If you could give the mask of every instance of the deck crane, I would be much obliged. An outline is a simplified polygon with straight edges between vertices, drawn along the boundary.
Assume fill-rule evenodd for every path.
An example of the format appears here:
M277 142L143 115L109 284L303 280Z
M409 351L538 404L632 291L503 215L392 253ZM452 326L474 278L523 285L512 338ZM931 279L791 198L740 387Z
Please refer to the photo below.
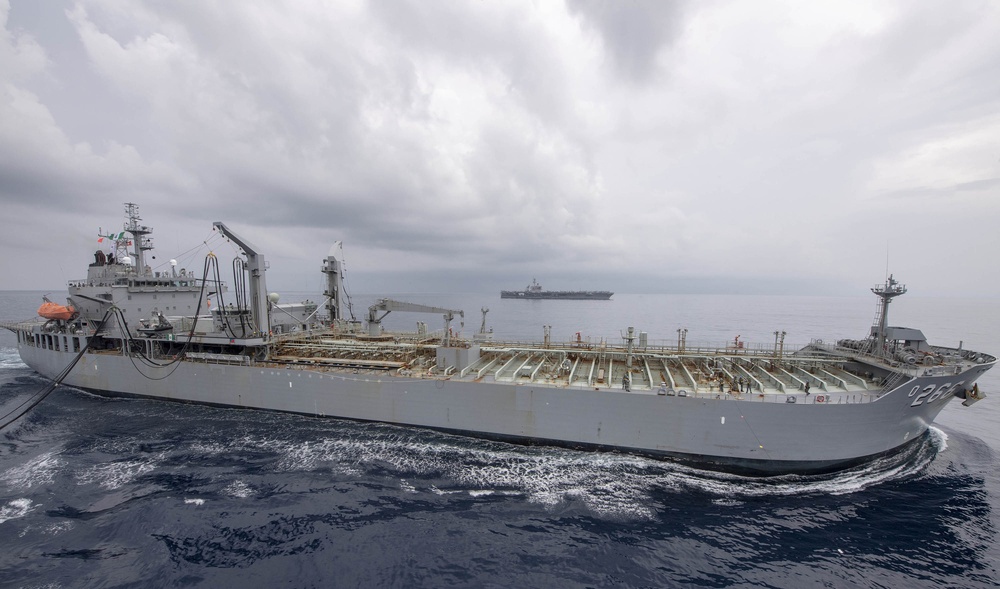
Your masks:
M270 330L270 325L265 277L266 264L263 256L257 248L231 230L223 222L216 222L212 224L215 230L228 240L232 241L240 248L246 259L244 266L249 275L249 306L252 319L256 330L254 336L267 338Z
M422 313L439 313L443 315L444 321L444 328L443 345L446 347L450 346L450 323L454 318L456 314L464 319L464 310L453 310L414 303L410 303L384 298L377 301L369 307L368 316L369 335L376 336L381 334L381 322L391 311ZM384 312L378 316L379 311Z

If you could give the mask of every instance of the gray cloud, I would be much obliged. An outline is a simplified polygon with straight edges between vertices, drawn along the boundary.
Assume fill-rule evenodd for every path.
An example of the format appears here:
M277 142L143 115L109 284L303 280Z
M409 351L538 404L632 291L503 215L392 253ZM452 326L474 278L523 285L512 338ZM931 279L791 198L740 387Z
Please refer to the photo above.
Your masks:
M22 255L6 256L0 274L19 278L1 288L49 288L78 275L93 253L97 228L120 226L122 201L139 201L165 258L202 241L213 220L224 220L269 253L273 282L317 276L316 264L333 240L344 240L357 276L410 283L427 276L459 288L556 276L569 281L608 276L639 289L674 289L678 281L714 289L730 276L772 284L854 284L862 289L885 269L871 250L882 248L886 226L904 226L940 236L960 231L979 251L997 250L1000 83L998 8L976 4L844 6L838 4L630 3L444 4L371 2L347 6L190 3L130 4L90 0L43 3L0 0L0 190L5 208L3 247L42 259L59 258L61 266L35 264ZM910 286L947 284L979 271L939 249L899 261ZM35 238L40 226L66 227L65 240ZM990 277L986 287L1000 293L1000 277Z
M657 59L661 51L672 44L682 32L685 2L603 2L599 0L579 0L566 2L567 9L572 13L578 15L585 24L598 32L606 51L611 57L611 70L627 80L639 83L646 81L657 68Z

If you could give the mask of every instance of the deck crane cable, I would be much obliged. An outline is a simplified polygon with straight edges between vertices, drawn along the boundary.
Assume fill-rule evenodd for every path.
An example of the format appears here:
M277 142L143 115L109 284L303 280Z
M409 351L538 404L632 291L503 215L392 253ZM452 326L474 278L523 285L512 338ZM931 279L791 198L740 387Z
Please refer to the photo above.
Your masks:
M352 298L347 285L346 268L346 259L341 263L340 275L343 291L347 300L348 311L352 322L357 321L353 309Z
M148 380L162 380L171 376L178 367L193 339L199 316L196 312L185 342L180 349L169 362L164 363L158 362L148 357L140 349L134 353L126 353L137 372ZM137 355L144 364L150 367L163 368L173 365L175 367L168 373L158 377L149 376L136 364L135 359ZM116 314L125 341L122 346L127 346L125 351L130 352L131 344L134 339L119 309ZM215 256L210 253L206 258L200 293L197 300L203 300L210 262Z
M249 304L245 300L246 289L245 284L245 277L241 258L237 257L233 260L234 280L234 286L241 333L237 334L231 323L230 314L226 312L226 304L223 292L221 277L217 259L213 254L206 259L205 277L203 281L208 279L208 270L212 269L219 303L220 317L228 335L234 339L241 339L247 337L248 328L250 332L255 331L255 326L251 318L246 317L246 314L238 311L249 308Z
M244 252L233 244L226 237L226 241L237 253L232 262L233 269L234 293L236 300L236 308L239 321L241 334L237 335L231 324L231 319L226 311L226 306L218 262L213 256L213 268L219 303L220 317L228 335L232 338L237 339L245 338L250 333L258 331L254 318L249 312L250 308L246 272L246 265L243 258ZM214 234L221 239L223 237L218 233Z
M68 375L83 356L90 348L95 338L89 337L87 343L73 359L54 379L9 412L0 419L0 430L5 429L46 398ZM105 314L95 330L95 334L101 331L112 313L110 308Z
M234 288L236 299L236 308L243 334L246 335L248 326L253 331L255 331L252 324L247 323L253 320L249 315L250 306L248 299L248 289L246 281L246 273L244 263L242 257L235 257L232 261L234 282Z
M192 259L199 250L204 247L211 251L212 246L210 242L217 242L223 238L214 231L212 231L202 242L181 253L174 256L175 258L182 267L186 267L185 261L190 256ZM169 262L163 262L156 267L159 268L169 264Z
M216 291L215 293L218 303L219 315L226 330L227 335L231 338L236 338L241 336L236 335L235 331L230 323L230 319L226 311L226 304L223 291L219 267L217 258L213 257L209 265L212 269ZM243 335L245 336L245 325L243 325L244 331ZM206 270L206 281L208 275Z
M184 353L191 342L195 331L199 316L196 311L193 319L192 326L188 333L187 338L179 352L168 362L164 363L158 362L148 357L140 350L135 351L135 355L140 357L144 362L151 367L166 367L176 363L182 358ZM127 320L120 309L113 308L120 329L123 335L123 339L130 344L135 341L143 341L134 337L128 327ZM202 300L204 296L209 263L209 259L214 258L213 254L209 254L206 259L201 288L199 294L198 301Z
M165 379L172 375L179 365L190 342L190 338L193 334L193 329L180 352L173 357L169 362L163 363L156 362L145 355L142 351L138 351L133 354L130 349L133 339L131 335L127 335L127 341L122 344L128 348L124 352L138 373L146 379L156 381ZM163 368L173 366L173 367L168 373L158 377L154 377L147 374L136 363L135 357L138 356L146 366Z

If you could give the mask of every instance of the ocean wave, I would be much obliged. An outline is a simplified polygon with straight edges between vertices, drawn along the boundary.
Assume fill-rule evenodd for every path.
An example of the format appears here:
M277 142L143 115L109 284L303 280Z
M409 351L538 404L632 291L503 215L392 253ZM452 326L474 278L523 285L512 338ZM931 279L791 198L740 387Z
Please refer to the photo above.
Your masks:
M0 524L10 520L23 517L39 506L33 504L32 500L25 498L20 498L9 501L6 505L0 506Z
M922 441L899 452L875 459L852 468L822 475L789 475L765 478L748 477L715 472L684 469L677 473L678 479L688 486L726 497L797 496L812 494L842 495L860 492L873 486L920 475L946 445L946 435L935 427Z
M379 467L399 476L399 488L441 494L459 491L478 497L504 493L524 496L529 500L552 508L570 502L580 502L592 511L605 516L646 519L657 512L650 499L655 493L699 491L735 505L748 498L763 496L842 495L858 492L876 485L919 475L946 445L947 436L935 427L926 439L901 452L834 474L761 478L735 475L700 469L683 464L622 454L582 452L549 447L526 447L419 432L385 426L370 428L357 427L341 438L315 440L307 443L263 442L284 453L279 463L283 469L314 469L322 465L342 471L351 468L369 471ZM438 481L421 489L412 477L441 477L452 483Z
M9 468L0 475L0 481L4 481L14 488L27 489L43 484L48 484L52 483L56 474L66 463L56 455L56 450L38 456L29 460L23 464Z
M54 536L74 529L74 524L70 521L60 521L62 522L50 523L40 528L31 525L27 526L19 532L18 537L22 538L33 532L37 532L46 535Z
M595 454L557 448L517 446L385 425L343 424L340 437L321 437L307 441L246 435L225 439L200 440L191 445L193 450L217 456L244 451L248 448L276 453L277 458L272 467L281 472L309 472L324 470L335 476L353 477L378 474L395 479L397 487L404 492L442 495L463 494L476 498L487 497L522 496L533 502L553 507L568 501L581 502L597 513L627 517L651 517L653 513L645 500L650 486L649 469L663 469L661 462L620 454ZM240 496L254 491L242 481L235 481L222 491L227 495Z
M257 429L229 438L201 439L191 444L193 452L219 456L251 450L275 454L271 467L280 472L312 472L323 470L334 476L376 475L391 478L402 492L440 495L463 494L476 498L518 496L551 509L578 504L603 517L630 519L652 519L660 508L655 498L664 493L704 493L716 506L736 506L750 498L765 496L841 495L859 492L873 486L918 475L947 445L947 435L934 427L926 438L900 452L835 474L760 478L734 475L674 462L625 454L584 452L552 447L507 444L382 424L363 424L335 421L318 424L313 439L301 440L302 430L280 428L280 436L260 435ZM116 476L136 476L141 468L153 468L146 463L127 463L101 474L114 481ZM224 494L242 498L255 491L239 479L222 490Z
M45 526L42 530L42 534L55 535L74 529L74 524L70 521L64 521L62 522L52 523Z
M0 370L5 369L27 368L27 365L22 361L16 348L2 347L4 348L0 348Z
M152 471L156 468L156 462L153 458L148 460L126 460L96 465L85 470L77 475L77 483L82 484L88 484L95 483L107 490L117 489Z
M222 492L227 495L238 498L247 498L256 494L255 490L248 484L240 480L235 480L225 487Z
M464 494L473 498L517 497L553 509L579 505L599 516L620 519L651 519L662 509L663 494L701 493L716 506L730 507L761 496L846 495L877 485L919 475L947 445L947 435L937 428L903 451L838 473L811 476L748 477L701 469L686 464L625 454L585 452L553 447L506 444L384 424L361 424L336 420L304 423L293 418L268 414L271 430L260 429L240 415L240 424L223 426L213 421L202 424L213 431L228 431L226 435L197 436L179 445L165 444L159 454L94 466L77 475L78 484L95 483L106 489L116 489L155 469L159 463L190 454L214 460L228 468L234 465L252 475L259 467L281 473L322 472L334 477L376 476L393 481L401 492L440 495ZM131 457L142 440L132 436L117 436L99 442L93 449ZM239 499L261 493L240 475L224 482L220 493ZM51 477L60 466L57 457L38 458L39 477ZM16 481L46 480L26 478L30 469L27 465L6 471L4 476Z
M929 433L931 441L937 449L937 453L941 453L948 449L948 443L949 436L942 430L934 426L929 426Z

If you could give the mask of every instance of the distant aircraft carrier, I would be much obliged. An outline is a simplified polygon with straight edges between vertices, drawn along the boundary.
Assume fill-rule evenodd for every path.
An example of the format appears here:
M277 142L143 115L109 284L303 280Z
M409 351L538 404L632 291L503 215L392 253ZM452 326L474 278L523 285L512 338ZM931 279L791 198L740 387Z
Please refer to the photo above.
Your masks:
M609 291L547 291L543 289L536 279L533 279L532 284L527 286L523 291L501 290L501 298L530 299L553 299L576 300L609 300L614 293Z

